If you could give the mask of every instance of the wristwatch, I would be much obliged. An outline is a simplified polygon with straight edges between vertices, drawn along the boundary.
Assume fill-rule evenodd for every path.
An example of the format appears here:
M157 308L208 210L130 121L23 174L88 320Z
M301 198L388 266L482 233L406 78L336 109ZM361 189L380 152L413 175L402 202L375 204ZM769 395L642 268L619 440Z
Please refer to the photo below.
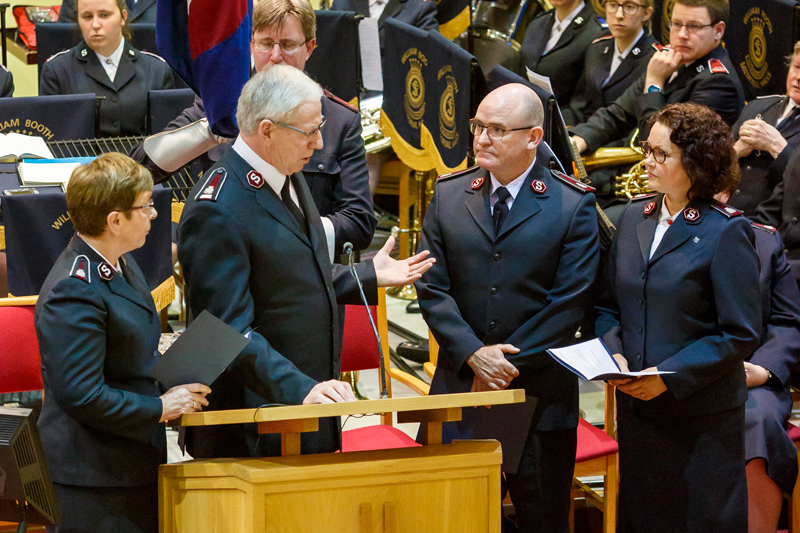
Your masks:
M647 93L662 92L662 88L660 86L653 84L652 84L647 87Z

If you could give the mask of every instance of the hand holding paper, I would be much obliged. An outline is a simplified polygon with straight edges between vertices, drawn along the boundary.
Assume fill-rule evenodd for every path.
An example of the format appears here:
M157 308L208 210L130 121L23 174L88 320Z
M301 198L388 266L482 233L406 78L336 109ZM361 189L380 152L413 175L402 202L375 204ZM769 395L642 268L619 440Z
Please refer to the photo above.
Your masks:
M568 369L585 380L624 380L646 376L654 376L660 374L673 373L658 371L656 367L634 372L628 371L627 362L620 356L625 365L621 368L600 339L596 338L585 342L562 348L554 348L546 351ZM663 382L659 377L659 382Z

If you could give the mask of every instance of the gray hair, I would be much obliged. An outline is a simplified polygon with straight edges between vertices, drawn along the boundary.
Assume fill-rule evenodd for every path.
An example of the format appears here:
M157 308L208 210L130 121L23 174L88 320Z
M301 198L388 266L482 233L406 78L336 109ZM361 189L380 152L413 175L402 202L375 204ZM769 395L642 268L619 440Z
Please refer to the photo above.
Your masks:
M262 120L269 119L274 121L287 122L291 119L295 111L304 101L319 101L323 95L323 89L300 70L290 66L278 64L269 66L251 78L244 87L238 102L236 117L239 128L242 134L250 136L256 133Z

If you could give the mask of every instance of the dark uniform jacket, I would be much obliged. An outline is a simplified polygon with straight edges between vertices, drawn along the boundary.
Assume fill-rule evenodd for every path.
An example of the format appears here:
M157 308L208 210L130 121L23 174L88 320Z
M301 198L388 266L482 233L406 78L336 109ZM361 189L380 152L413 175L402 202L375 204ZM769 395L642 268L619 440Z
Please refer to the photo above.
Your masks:
M646 71L650 59L655 52L652 45L656 42L653 36L645 33L636 43L606 84L602 85L609 73L616 48L615 39L611 36L601 37L593 42L587 50L584 66L584 71L569 108L576 123L584 122L597 110L610 104L624 93L626 89Z
M703 415L725 411L744 404L747 397L743 360L758 347L761 330L761 309L758 276L759 262L749 221L732 208L697 198L693 199L667 230L652 258L648 259L663 195L653 195L629 203L620 218L617 234L611 248L604 296L600 306L597 331L611 352L624 355L632 372L657 366L659 370L676 372L661 376L668 390L650 401L644 401L619 393L620 401L631 402L633 410L641 416L665 417Z
M556 19L555 10L550 10L531 21L526 31L522 44L520 74L527 79L526 67L539 74L550 78L554 93L568 126L575 123L575 118L568 108L583 71L586 52L592 41L608 33L607 25L599 19L592 6L592 2L587 1L585 6L564 31L556 44L547 54L543 55L544 50L550 38L551 31Z
M42 362L44 397L38 428L53 481L62 484L86 486L125 487L149 485L156 482L158 465L166 461L165 425L159 423L162 412L161 391L158 385L147 373L157 359L161 325L151 295L140 269L128 253L121 260L124 277L119 274L76 234L54 265L43 286L35 309L35 321Z
M613 141L622 139L637 127L646 134L644 127L648 118L667 104L689 102L704 105L715 111L730 125L735 124L744 106L744 92L727 51L719 45L708 54L689 65L680 67L677 76L663 87L663 92L644 93L646 73L631 85L620 97L607 107L601 108L584 123L573 127L571 133L585 139L590 152L594 150Z
M430 393L469 392L475 375L465 360L482 346L509 343L519 348L521 353L505 357L521 371L510 388L524 387L529 394L538 398L532 428L538 430L575 428L578 415L577 378L546 353L545 349L576 343L575 333L594 304L591 287L594 282L599 262L598 233L594 195L560 181L541 165L535 164L519 192L497 237L490 208L491 183L488 172L477 167L437 181L433 198L424 218L420 249L428 249L437 262L415 283L423 316L440 346L438 365Z
M232 148L194 187L181 218L178 242L178 254L186 280L187 303L192 317L205 309L251 338L251 342L223 375L212 386L211 409L245 408L245 386L259 395L268 403L300 404L316 383L337 376L341 339L337 303L359 303L358 289L346 267L330 264L325 236L318 213L302 174L291 176L306 220L310 225L310 237L297 223L279 197L262 178L260 187L250 185L247 175L253 169ZM251 455L245 444L244 429L239 426L198 428L189 451L194 457L237 457ZM303 435L303 452L331 452L338 446L338 431L335 421L320 422L320 431ZM371 260L357 265L366 294L376 294L376 279Z
M373 209L372 197L369 187L368 170L359 113L352 107L327 92L322 101L322 114L328 119L321 131L324 144L323 148L314 152L302 171L320 215L329 217L333 224L335 232L337 253L341 253L344 242L351 242L356 250L366 249L371 243L377 222ZM205 118L202 100L196 97L195 104L181 113L164 131L172 131ZM157 167L146 154L142 142L131 151L131 157L151 170L157 183L167 180L170 174ZM212 149L199 159L205 171L209 168L227 151L227 144Z
M738 189L730 199L730 204L743 212L748 216L753 215L758 204L768 199L776 185L782 181L784 172L793 151L800 143L800 120L795 120L781 132L788 144L776 159L768 151L754 151L749 155L739 160L741 175ZM733 128L734 138L738 139L740 126L748 120L760 117L774 127L787 106L787 96L777 96L760 97L748 103Z
M4 66L0 64L0 97L9 97L13 96L14 89L13 78L11 72Z
M439 31L439 26L436 16L437 12L435 3L431 0L400 0L392 5L387 5L385 9L391 10L381 14L379 21L384 24L386 19L391 18L426 31ZM369 17L369 0L334 0L331 9L339 11L352 11L365 17ZM379 29L383 30L383 24L379 24Z
M100 105L100 137L146 135L148 91L174 88L175 84L172 70L163 59L150 53L138 51L126 40L114 82L110 80L94 51L83 40L76 47L52 56L42 67L39 95L56 95L94 93L105 98Z
M776 227L780 233L785 247L789 263L796 278L800 284L800 150L795 150L791 157L784 174L783 181L776 185L770 198L758 206L752 219L756 222Z
M157 16L157 0L137 0L134 8L128 12L127 23L144 23L155 24ZM63 0L61 6L58 22L77 23L77 15L75 9L76 0Z

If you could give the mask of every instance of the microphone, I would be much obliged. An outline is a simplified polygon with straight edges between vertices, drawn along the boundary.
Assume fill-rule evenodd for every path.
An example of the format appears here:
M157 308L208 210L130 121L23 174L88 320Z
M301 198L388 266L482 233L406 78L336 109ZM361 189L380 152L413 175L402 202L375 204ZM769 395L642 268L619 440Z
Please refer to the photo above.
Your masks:
M353 244L347 241L343 246L343 252L347 255L350 273L357 283L362 301L365 306L370 323L375 337L377 341L379 356L379 363L381 382L381 389L380 398L384 399L388 398L387 385L387 376L384 361L384 356L380 336L372 316L369 305L365 296L362 285L354 265L353 256Z

